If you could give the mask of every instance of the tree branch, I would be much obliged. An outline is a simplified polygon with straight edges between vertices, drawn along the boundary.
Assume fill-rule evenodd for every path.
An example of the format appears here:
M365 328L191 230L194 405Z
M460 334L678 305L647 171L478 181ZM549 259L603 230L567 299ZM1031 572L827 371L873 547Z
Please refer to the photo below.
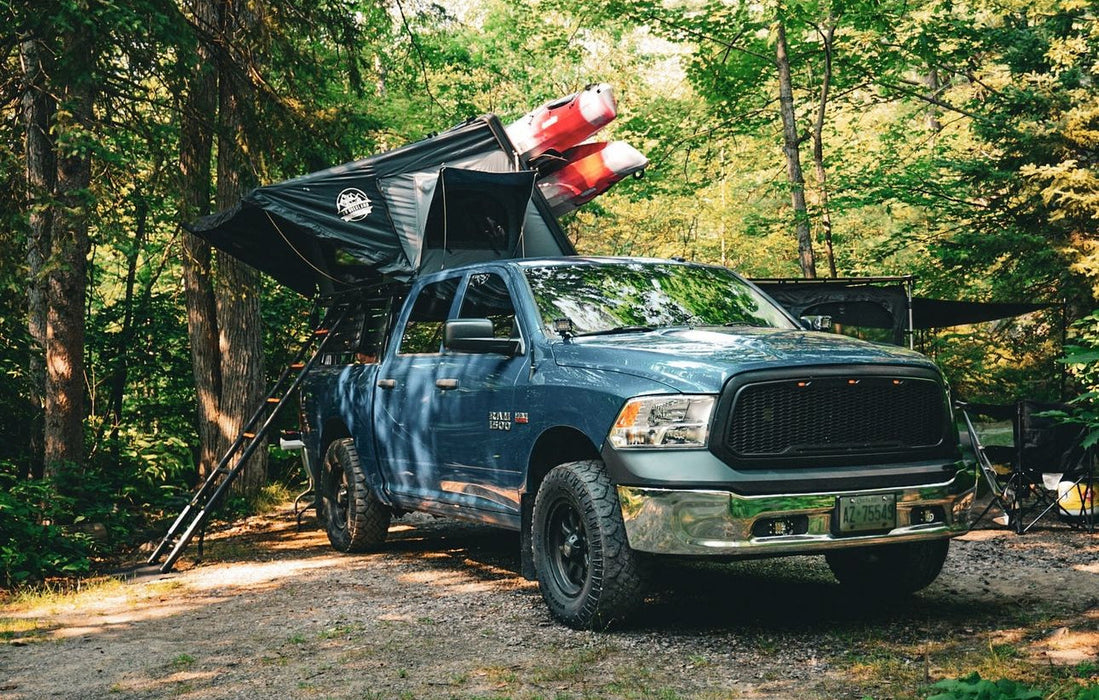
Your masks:
M966 116L977 121L983 121L984 119L981 115L971 112L944 101L938 98L907 87L901 84L897 84L879 81L879 85L886 88L894 90L900 93L937 106L946 110Z
M415 33L409 25L401 0L396 0L396 5L400 15L403 27L408 34L412 45L416 53L423 77L424 81L425 89L431 101L445 113L446 109L443 106L432 92L425 59Z

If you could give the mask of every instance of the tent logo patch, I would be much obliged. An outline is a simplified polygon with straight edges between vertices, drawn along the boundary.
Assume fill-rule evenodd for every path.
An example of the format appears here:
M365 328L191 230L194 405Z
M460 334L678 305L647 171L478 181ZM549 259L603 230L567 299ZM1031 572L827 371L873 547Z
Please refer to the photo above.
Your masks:
M337 215L343 220L349 222L362 220L372 212L372 205L366 194L357 188L348 188L341 191L336 200Z

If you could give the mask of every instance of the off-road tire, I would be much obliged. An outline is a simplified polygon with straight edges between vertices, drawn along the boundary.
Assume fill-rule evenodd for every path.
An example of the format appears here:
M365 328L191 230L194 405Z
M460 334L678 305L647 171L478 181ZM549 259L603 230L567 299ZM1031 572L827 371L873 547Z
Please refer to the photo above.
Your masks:
M360 460L351 437L333 441L326 451L323 463L321 491L322 517L331 545L338 551L351 553L375 550L383 544L386 538L391 518L391 510L377 499L367 482Z
M626 620L642 601L645 581L645 561L629 547L615 487L611 484L601 461L592 460L568 463L556 467L548 473L538 490L534 505L532 539L534 563L541 593L553 616L570 627L581 629L605 629Z
M826 553L826 560L835 577L843 586L859 593L878 598L892 598L905 596L924 588L934 581L941 571L949 549L949 539L890 544L861 548L837 550Z

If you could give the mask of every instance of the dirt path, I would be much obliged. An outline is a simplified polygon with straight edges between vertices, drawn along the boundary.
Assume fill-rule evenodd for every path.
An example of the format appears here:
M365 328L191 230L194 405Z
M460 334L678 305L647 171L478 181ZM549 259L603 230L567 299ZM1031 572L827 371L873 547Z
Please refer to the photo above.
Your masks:
M977 530L954 542L943 576L925 592L885 610L843 595L820 558L804 557L721 566L679 566L663 570L652 598L632 628L605 634L575 632L552 622L534 585L518 577L517 536L492 529L417 516L394 524L385 552L350 557L331 552L322 530L294 531L292 518L286 512L257 519L207 540L206 563L168 575L140 578L47 606L0 608L9 643L0 645L0 698L311 698L533 697L712 698L918 698L928 682L977 670L988 676L1020 676L1065 687L1099 680L1099 536L1052 528L1021 537L999 530Z

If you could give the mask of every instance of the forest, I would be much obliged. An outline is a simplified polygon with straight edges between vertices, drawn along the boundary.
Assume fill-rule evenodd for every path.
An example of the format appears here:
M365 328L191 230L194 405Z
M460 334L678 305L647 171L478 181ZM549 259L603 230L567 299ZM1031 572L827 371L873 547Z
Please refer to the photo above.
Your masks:
M1092 426L1091 442L1099 438L1099 42L1096 3L1081 0L313 0L2 0L0 47L0 585L7 588L82 573L157 535L237 431L307 332L311 301L205 245L181 225L231 206L250 189L390 149L488 112L512 120L542 102L602 81L615 86L620 111L607 136L627 141L649 157L649 168L561 221L580 253L674 257L729 266L749 277L915 276L917 293L944 299L1050 302L1051 310L1009 321L921 333L919 347L942 365L956 396L970 401L1075 398L1073 419ZM274 485L303 479L294 455L274 450L249 467L232 508L248 509Z

